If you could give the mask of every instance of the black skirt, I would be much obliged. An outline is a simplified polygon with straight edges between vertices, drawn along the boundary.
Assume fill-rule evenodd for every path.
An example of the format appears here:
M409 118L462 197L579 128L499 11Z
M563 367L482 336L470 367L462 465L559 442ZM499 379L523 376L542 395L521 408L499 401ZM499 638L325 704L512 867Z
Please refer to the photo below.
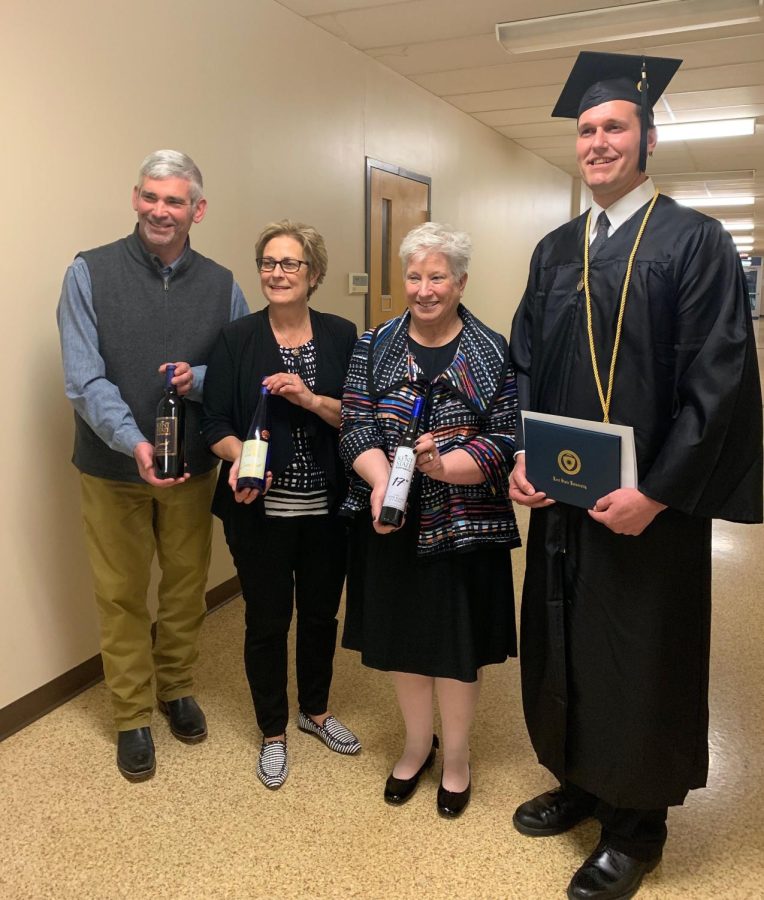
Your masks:
M372 668L473 682L481 666L500 663L517 655L517 646L510 548L508 544L483 544L467 552L448 552L428 557L416 556L418 517L410 514L401 530L382 536L373 531L369 510L359 513L351 526L345 623L342 646L361 652L363 664Z

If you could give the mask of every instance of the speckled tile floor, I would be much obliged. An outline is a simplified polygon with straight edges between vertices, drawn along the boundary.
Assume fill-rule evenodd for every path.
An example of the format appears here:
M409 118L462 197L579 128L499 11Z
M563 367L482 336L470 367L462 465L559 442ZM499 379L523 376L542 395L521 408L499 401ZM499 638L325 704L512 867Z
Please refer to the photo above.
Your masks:
M197 694L207 712L211 736L204 744L189 747L173 739L159 714L153 726L159 764L154 779L132 786L116 772L107 692L100 684L0 744L0 896L5 900L82 900L150 896L154 898L314 898L514 900L562 899L569 878L597 840L593 823L552 839L524 839L510 825L514 805L551 785L551 777L536 764L522 720L517 661L487 670L473 742L473 801L460 821L442 821L435 813L437 765L405 808L390 808L382 802L381 791L401 738L401 725L387 677L361 667L355 654L338 650L331 708L361 736L365 750L356 758L329 753L316 739L289 726L290 776L281 791L267 792L253 774L258 740L240 660L243 610L239 599L208 618L204 633ZM760 643L764 628L764 527L716 523L714 534L714 611L711 689L711 767L708 789L692 793L685 806L669 812L670 836L662 864L645 881L639 897L744 900L764 897L764 667ZM522 553L515 553L516 585L522 582Z

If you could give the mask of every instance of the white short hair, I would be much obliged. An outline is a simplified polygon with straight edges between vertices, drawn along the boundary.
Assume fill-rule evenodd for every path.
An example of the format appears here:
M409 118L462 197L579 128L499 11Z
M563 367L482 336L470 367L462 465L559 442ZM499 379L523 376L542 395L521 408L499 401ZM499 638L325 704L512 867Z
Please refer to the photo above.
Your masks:
M412 258L421 258L433 253L442 253L448 260L451 274L459 280L468 270L472 249L472 241L466 232L454 230L451 226L431 222L427 222L412 229L404 238L401 244L399 253L404 269Z

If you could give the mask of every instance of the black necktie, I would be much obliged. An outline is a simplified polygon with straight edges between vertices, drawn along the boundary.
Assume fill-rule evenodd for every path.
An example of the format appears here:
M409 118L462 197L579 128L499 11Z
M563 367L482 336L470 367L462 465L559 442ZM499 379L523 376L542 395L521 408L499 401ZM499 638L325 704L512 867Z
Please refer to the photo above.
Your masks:
M589 259L592 260L597 254L608 237L608 230L611 224L604 210L599 215L597 222L597 230L594 238L589 247Z

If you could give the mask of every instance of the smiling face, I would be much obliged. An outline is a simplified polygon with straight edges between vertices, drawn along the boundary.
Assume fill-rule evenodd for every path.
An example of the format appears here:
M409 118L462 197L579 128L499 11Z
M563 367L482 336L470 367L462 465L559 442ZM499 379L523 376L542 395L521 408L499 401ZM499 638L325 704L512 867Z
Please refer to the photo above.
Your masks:
M278 264L271 272L260 271L262 293L270 304L282 305L307 303L309 288L316 285L317 276L309 274L308 266L301 265L296 273L285 273ZM293 237L286 235L281 235L271 239L263 248L262 257L281 260L286 258L305 261L305 254L301 243Z
M646 175L639 170L639 151L641 128L638 110L634 103L624 100L613 100L588 109L579 117L576 150L577 162L582 178L591 191L595 201L605 209L647 179ZM648 133L647 149L650 153L656 145L656 132L652 127Z
M420 330L446 330L458 317L457 308L462 296L467 279L466 272L459 280L453 276L448 259L443 253L435 252L422 257L411 257L405 268L405 288L407 301L413 321Z
M202 221L206 208L206 200L202 198L194 207L191 198L191 183L185 179L172 177L162 179L144 178L141 184L133 189L133 207L137 214L139 235L148 251L159 257L165 265L171 263L181 255L192 224Z

